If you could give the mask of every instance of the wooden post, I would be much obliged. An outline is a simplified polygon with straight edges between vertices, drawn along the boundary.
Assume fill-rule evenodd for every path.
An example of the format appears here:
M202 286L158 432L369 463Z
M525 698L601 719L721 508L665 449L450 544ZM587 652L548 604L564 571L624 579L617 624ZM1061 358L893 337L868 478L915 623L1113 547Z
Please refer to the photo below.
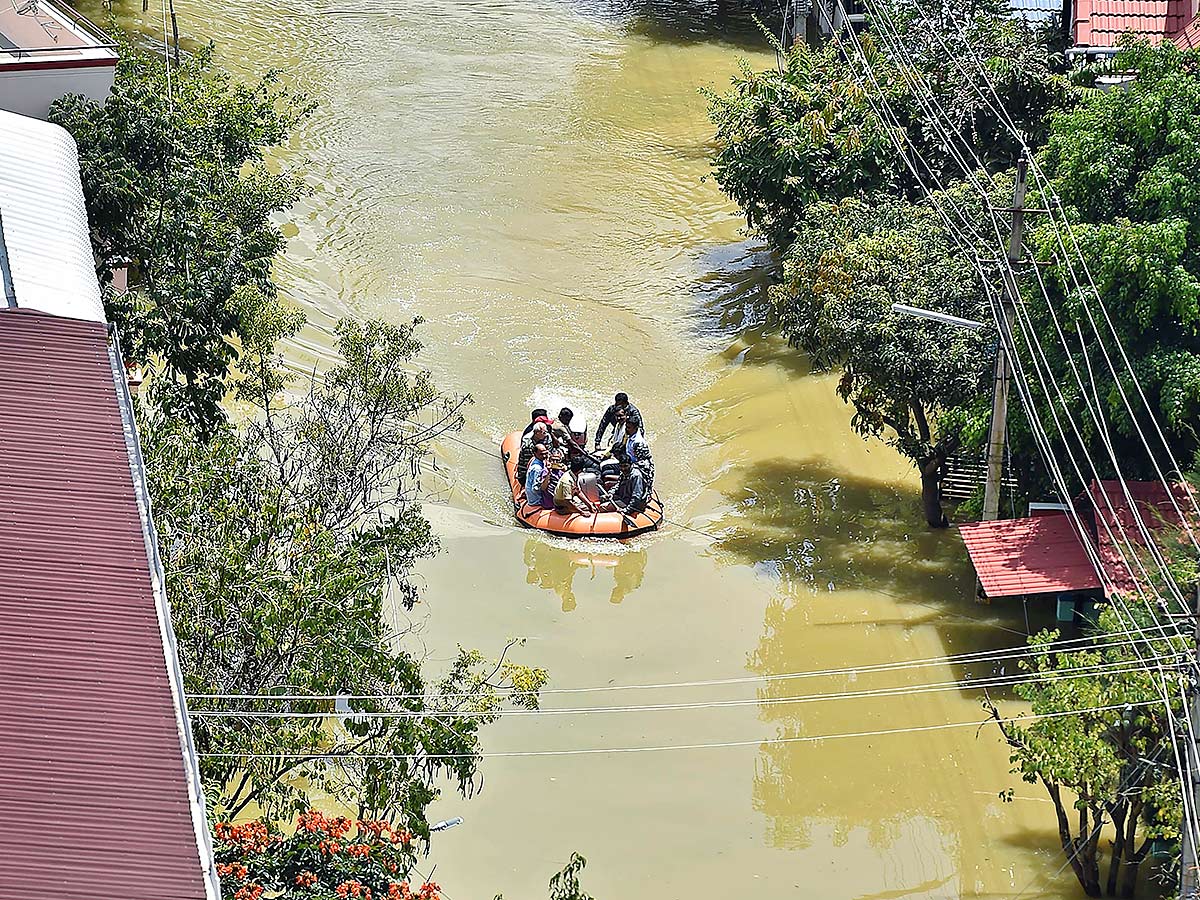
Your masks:
M992 417L987 452L987 467L982 519L987 522L998 519L1006 436L1007 404L1011 374L1011 322L1015 314L1015 305L1019 295L1015 271L1021 259L1024 204L1027 180L1028 158L1023 152L1018 162L1011 214L1011 224L1007 257L1008 263L1003 272L1004 283L998 327L1000 336L995 368Z
M169 10L173 36L173 52L174 64L177 68L180 62L179 53L179 35L175 10L173 0L169 0Z
M1185 792L1190 800L1193 818L1190 823L1185 806L1181 830L1180 887L1179 900L1194 900L1200 893L1200 849L1195 845L1192 826L1196 824L1195 814L1200 797L1200 773L1196 770L1200 759L1200 746L1196 733L1190 733L1190 743L1185 749L1185 770L1181 775L1181 790ZM1200 722L1200 693L1195 682L1194 673L1187 701L1191 706L1191 722ZM1196 587L1195 645L1195 664L1200 668L1200 581Z

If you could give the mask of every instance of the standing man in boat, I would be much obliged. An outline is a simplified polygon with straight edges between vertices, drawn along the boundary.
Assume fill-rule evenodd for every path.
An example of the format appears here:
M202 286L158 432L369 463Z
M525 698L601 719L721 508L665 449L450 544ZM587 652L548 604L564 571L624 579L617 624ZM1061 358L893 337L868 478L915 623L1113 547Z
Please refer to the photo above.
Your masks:
M649 444L644 435L641 419L631 416L626 419L625 426L625 454L632 459L644 474L647 492L652 490L654 478L654 464Z
M613 427L614 439L620 439L622 430L621 422L630 418L637 418L639 422L643 422L640 412L629 400L628 395L624 392L618 392L614 398L614 403L607 408L597 427L594 444L594 450L599 451L603 437L609 427Z

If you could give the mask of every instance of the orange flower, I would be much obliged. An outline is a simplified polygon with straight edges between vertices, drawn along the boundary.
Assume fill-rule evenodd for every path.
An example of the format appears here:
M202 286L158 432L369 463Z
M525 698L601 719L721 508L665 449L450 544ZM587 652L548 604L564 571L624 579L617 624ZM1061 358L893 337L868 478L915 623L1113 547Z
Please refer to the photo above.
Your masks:
M440 886L432 882L428 882L422 885L417 895L418 900L440 900Z
M347 817L337 817L333 819L326 819L324 824L326 832L334 837L342 837L348 833L353 824Z
M297 875L295 881L296 885L303 887L310 887L316 884L318 880L316 874L308 870L304 870Z
M305 813L301 814L298 819L298 828L311 832L319 830L324 830L327 821L324 815L319 811L314 809L310 809Z
M253 884L239 888L234 896L234 900L259 900L265 890L262 885Z

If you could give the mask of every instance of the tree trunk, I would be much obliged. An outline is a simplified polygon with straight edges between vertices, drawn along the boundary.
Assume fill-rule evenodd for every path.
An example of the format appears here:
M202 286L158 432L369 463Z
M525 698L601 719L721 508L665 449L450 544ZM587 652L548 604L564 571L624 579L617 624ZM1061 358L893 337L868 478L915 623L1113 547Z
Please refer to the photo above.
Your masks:
M929 526L935 528L946 528L949 523L942 506L940 486L942 474L941 470L943 461L936 458L922 462L920 467L922 506L924 517Z
M1120 893L1121 898L1132 898L1135 892L1142 854L1136 849L1136 831L1142 806L1141 802L1135 802L1131 807L1125 827L1125 846L1124 875Z
M1106 885L1106 895L1115 896L1120 872L1125 855L1126 838L1124 825L1128 811L1123 807L1110 808L1109 814L1113 821L1115 833L1115 838L1113 843Z
M1090 897L1102 897L1097 864L1093 847L1089 860L1085 846L1086 836L1082 832L1078 841L1072 838L1070 824L1067 812L1063 805L1059 787L1042 779L1042 784L1046 789L1055 807L1061 846L1073 871L1085 893Z

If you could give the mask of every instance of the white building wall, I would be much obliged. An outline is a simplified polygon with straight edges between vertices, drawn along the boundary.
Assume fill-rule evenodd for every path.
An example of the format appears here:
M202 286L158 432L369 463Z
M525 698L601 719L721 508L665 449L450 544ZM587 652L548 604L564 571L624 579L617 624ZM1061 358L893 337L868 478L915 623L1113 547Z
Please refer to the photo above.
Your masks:
M0 109L45 120L50 106L57 99L70 93L78 94L97 101L103 101L108 95L114 82L115 65L54 69L18 70L13 72L14 65L0 63Z

